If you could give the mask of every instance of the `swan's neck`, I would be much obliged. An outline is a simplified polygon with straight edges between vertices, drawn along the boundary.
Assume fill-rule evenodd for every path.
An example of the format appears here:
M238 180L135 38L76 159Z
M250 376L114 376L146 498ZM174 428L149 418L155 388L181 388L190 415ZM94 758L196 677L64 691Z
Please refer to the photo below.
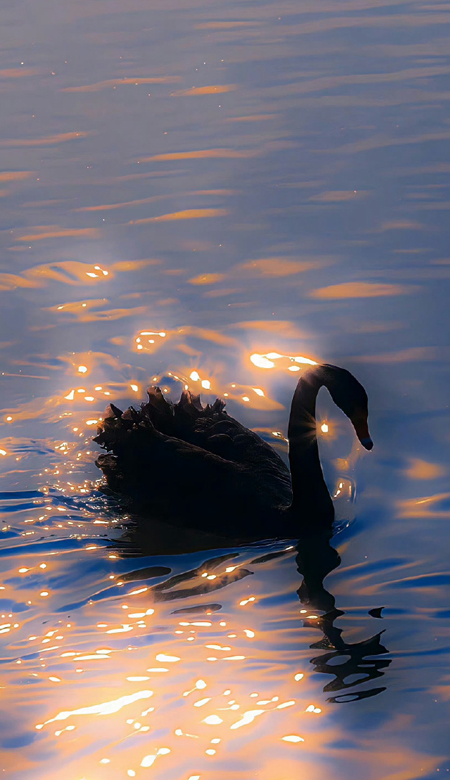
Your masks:
M289 457L292 483L293 499L291 509L306 523L331 524L334 518L333 504L325 483L319 457L316 427L315 411L317 394L321 386L328 385L332 378L327 367L320 366L307 371L299 380L292 402L288 429L289 449Z

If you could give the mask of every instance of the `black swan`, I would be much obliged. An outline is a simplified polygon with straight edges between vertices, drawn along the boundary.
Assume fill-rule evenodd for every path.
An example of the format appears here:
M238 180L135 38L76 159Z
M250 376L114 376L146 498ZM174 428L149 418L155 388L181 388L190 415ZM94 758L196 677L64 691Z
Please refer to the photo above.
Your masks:
M307 368L299 379L292 402L288 431L290 472L279 455L256 434L228 415L221 399L203 408L199 397L183 391L180 401L174 404L167 401L158 387L148 389L148 400L138 411L131 407L123 413L111 403L94 440L112 454L101 455L96 462L106 478L108 488L131 499L133 508L138 514L205 531L214 531L226 536L252 538L296 536L303 531L331 528L334 517L333 504L323 477L318 451L315 414L316 397L321 386L327 387L335 403L350 419L360 442L368 450L373 449L367 425L368 409L367 395L361 384L346 369L325 364Z

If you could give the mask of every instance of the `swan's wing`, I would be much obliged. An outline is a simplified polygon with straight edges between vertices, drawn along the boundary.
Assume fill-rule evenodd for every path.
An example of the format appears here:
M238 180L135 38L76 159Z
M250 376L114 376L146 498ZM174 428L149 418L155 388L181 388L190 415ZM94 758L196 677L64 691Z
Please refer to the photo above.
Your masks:
M241 470L239 466L190 443L162 434L154 429L144 428L142 424L127 431L126 440L111 447L113 454L101 455L97 462L106 475L110 470L114 473L114 479L122 480L125 484L122 492L129 492L125 485L132 485L143 480L141 487L146 490L157 482L175 484L180 490L194 484L199 490L199 482L206 480L229 479ZM98 442L105 434L95 438Z
M203 448L227 458L237 463L261 464L265 461L271 463L276 467L287 472L287 468L276 451L258 435L224 412L208 418L200 417L196 421L193 427L190 440Z
M178 403L174 404L168 402L158 387L149 387L148 392L149 402L142 405L140 413L149 418L157 430L200 447L225 459L238 463L275 469L285 477L289 475L288 469L276 451L268 444L225 411L225 403L219 398L211 405L202 406L200 396L184 390Z
M260 487L246 468L189 443L147 428L141 424L128 431L128 441L115 448L115 454L101 455L97 461L107 480L108 486L114 491L130 496L137 507L164 519L176 521L181 515L198 527L207 529L222 524L225 531L229 530L237 512L257 518L263 506Z
M179 402L174 404L167 400L159 387L149 387L148 392L148 401L137 410L130 408L124 413L111 404L104 417L123 421L115 428L115 436L109 436L109 447L100 429L96 441L109 449L114 449L113 445L122 432L133 425L142 422L146 425L150 423L159 432L171 437L197 446L204 450L236 463L271 468L285 477L289 476L289 471L280 457L272 447L234 418L229 416L224 409L225 403L217 398L212 405L202 406L199 395L194 395L188 391L183 392Z
M157 387L149 390L149 403L136 410L132 408L123 413L115 406L110 406L94 440L113 454L99 457L97 464L103 471L111 488L138 500L152 497L154 505L169 507L176 512L176 506L184 506L188 512L202 504L205 510L214 506L214 512L220 506L224 513L234 510L256 512L290 504L291 498L291 484L289 471L277 453L259 437L223 411L224 403L218 400L212 406L202 407L198 398L184 392L179 403L174 405L168 403Z

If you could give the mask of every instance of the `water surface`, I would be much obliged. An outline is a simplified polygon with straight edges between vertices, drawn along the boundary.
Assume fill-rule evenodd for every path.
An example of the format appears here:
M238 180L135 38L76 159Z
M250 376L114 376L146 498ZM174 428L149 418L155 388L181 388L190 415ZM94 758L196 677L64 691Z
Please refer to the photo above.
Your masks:
M2 8L0 83L1 296L0 319L1 377L0 456L1 540L1 763L5 778L39 780L151 777L167 780L293 780L300 775L318 780L426 780L449 771L448 736L450 689L448 523L450 517L448 395L448 278L450 9L447 4L398 1L224 3L101 0L74 3L22 1ZM330 489L338 489L338 531L330 546L296 551L296 539L262 541L252 545L218 544L151 525L138 534L128 528L126 511L100 492L92 436L108 402L139 403L149 382L158 382L175 401L184 383L207 399L226 397L228 410L285 454L288 407L301 366L295 356L351 368L368 390L374 451L364 455L355 445L348 423L324 394L319 409L320 449Z

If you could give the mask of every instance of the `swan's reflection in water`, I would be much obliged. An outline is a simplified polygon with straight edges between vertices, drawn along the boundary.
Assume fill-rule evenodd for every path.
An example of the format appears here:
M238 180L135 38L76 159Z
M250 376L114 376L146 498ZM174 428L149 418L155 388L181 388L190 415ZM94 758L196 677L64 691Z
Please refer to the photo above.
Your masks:
M311 649L329 651L310 660L315 672L334 677L323 688L324 692L337 693L326 700L331 703L341 703L372 697L386 690L385 686L353 690L358 686L383 676L392 659L378 658L389 651L381 642L382 631L356 643L345 642L343 630L333 624L346 613L336 607L335 598L324 586L326 576L341 565L340 555L331 543L332 530L306 534L297 540L295 563L303 579L297 593L302 607L300 611L303 627L322 631L323 637L311 645ZM294 545L288 544L286 549L260 556L249 561L247 565L231 565L237 554L233 552L205 560L200 567L172 577L152 587L154 600L160 602L211 594L254 573L250 568L291 553ZM183 528L174 529L164 523L152 523L152 539L149 545L148 531L138 522L124 534L120 544L121 554L162 554L174 551L174 539L179 552L218 548L220 542L230 544L229 540ZM201 607L189 607L176 612L211 612L221 607L216 604L208 604ZM123 580L145 579L145 570L139 570L124 575ZM382 617L373 609L370 614L374 617Z
M311 649L326 649L330 651L311 659L315 671L321 674L333 675L334 679L325 685L324 692L333 692L352 689L359 684L383 676L384 671L391 663L390 659L371 658L385 654L389 651L382 645L380 639L382 631L365 640L355 643L347 643L343 636L343 631L333 623L345 613L335 607L335 597L325 589L323 582L328 573L337 568L341 562L339 554L331 545L331 533L304 538L298 542L296 561L299 573L303 575L303 581L297 592L302 606L306 608L302 612L314 613L314 618L305 617L304 624L320 630L323 634L323 638L311 645ZM373 687L359 691L331 696L327 701L333 703L341 703L370 697L385 691L386 687ZM316 616L317 612L324 612Z

